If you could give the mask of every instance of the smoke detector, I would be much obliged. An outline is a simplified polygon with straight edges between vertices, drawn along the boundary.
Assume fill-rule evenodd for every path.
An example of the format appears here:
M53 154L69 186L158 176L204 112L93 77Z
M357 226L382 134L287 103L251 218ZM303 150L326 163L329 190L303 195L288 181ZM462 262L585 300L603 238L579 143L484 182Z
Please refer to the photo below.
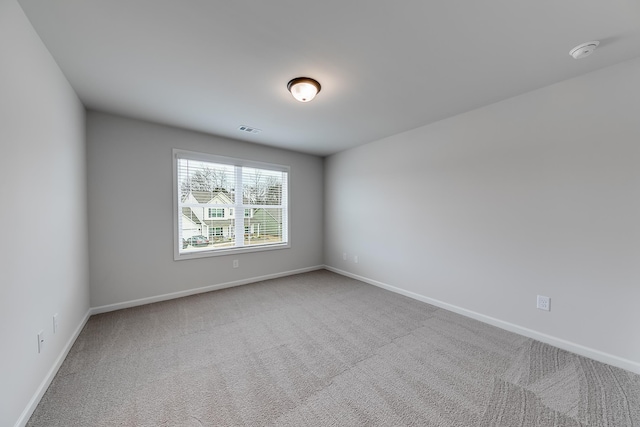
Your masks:
M598 41L591 41L579 45L574 48L570 51L570 55L575 59L581 59L591 55L598 46L600 42Z

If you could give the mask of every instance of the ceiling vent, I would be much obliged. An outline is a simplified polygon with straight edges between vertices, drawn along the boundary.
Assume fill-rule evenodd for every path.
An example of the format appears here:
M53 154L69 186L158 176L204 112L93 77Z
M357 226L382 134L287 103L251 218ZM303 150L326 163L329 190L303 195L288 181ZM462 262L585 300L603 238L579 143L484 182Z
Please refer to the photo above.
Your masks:
M242 125L237 129L240 131L252 134L257 134L261 132L261 130L256 128L244 125Z

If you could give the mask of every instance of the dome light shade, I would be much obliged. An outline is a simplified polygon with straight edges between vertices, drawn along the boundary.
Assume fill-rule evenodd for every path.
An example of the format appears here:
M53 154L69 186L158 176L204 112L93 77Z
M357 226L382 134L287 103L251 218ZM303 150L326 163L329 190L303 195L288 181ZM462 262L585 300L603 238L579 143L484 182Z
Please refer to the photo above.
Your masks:
M308 102L312 100L320 91L321 87L320 83L313 79L305 77L298 77L300 78L295 78L288 82L287 87L295 99L301 102Z

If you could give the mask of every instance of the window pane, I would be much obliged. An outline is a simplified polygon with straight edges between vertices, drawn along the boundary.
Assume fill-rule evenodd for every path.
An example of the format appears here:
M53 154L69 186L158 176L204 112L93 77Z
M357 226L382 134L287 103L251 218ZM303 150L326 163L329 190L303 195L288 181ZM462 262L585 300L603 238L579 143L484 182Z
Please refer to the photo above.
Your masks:
M245 237L244 239L245 245L256 245L280 243L284 242L283 235L283 220L282 216L283 210L280 208L260 208L254 210L252 218L245 220Z
M224 212L224 208L208 208L208 218L223 218L225 217Z
M183 216L182 222L183 226L182 231L182 247L180 252L186 253L210 250L220 248L227 248L235 246L234 237L235 220L230 219L221 223L220 221L205 220L195 226L193 221L197 221L197 215L190 218Z
M234 202L235 174L234 167L230 165L219 164L185 159L178 159L178 180L180 187L180 192L183 202L206 203L225 204Z
M267 170L244 167L242 168L243 190L243 203L257 205L281 205L283 201L283 181L286 180L286 172L272 171Z

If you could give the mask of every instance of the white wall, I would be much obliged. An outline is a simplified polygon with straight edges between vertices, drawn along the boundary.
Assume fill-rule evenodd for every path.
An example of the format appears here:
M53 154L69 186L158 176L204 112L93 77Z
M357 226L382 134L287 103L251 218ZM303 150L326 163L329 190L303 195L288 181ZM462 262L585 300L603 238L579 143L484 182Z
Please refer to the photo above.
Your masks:
M332 267L425 299L429 298L498 324L640 373L640 341L638 337L640 289L640 58L331 156L325 161L325 263ZM538 311L534 305L538 294L552 297L551 312ZM343 251L349 255L347 262L342 259Z
M0 425L7 426L25 422L59 362L85 319L89 308L87 233L84 109L62 73L14 0L0 0L0 140L3 146L0 161L0 192L2 199L0 222L2 226L0 305ZM45 330L46 336L44 351L38 355L36 337L39 330ZM52 335L52 315L59 312L60 331Z
M87 115L90 285L92 307L98 307L157 297L162 295L320 266L323 262L323 162L322 158L110 115L90 111ZM291 167L290 249L175 261L173 255L172 148L182 149L286 165ZM232 259L240 259L240 268L232 269Z

